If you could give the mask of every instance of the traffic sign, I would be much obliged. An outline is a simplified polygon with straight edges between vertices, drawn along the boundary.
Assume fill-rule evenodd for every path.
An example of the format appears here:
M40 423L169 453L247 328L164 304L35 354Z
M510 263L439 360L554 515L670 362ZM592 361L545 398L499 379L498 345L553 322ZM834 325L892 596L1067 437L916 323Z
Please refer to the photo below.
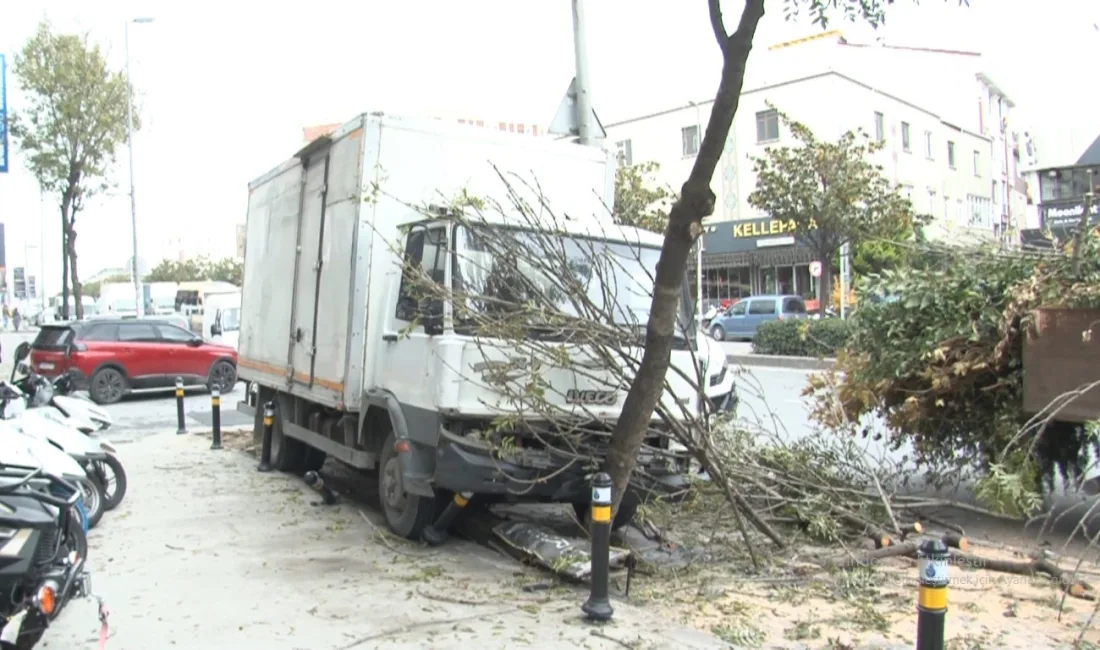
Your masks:
M816 278L821 276L822 269L821 262L817 261L812 261L809 265L809 271L810 275Z

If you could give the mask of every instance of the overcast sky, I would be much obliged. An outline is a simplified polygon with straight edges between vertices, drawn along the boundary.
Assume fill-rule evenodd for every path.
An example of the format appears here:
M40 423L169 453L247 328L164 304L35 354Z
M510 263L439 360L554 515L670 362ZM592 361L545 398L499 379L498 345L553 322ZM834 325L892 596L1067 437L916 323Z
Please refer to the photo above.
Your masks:
M9 56L9 106L18 111L21 96L10 71L10 59L45 16L61 31L86 31L107 49L113 66L124 66L124 26L129 17L153 17L156 22L130 26L130 57L145 128L135 137L136 185L141 256L153 265L183 241L193 250L212 240L211 256L231 255L235 247L233 225L244 220L247 182L293 154L305 125L346 120L365 110L450 114L544 124L550 120L574 72L569 0L384 0L269 3L190 1L25 0L5 3L0 26L0 50ZM897 1L881 34L889 43L976 50L988 55L996 78L1016 99L1041 135L1079 141L1082 150L1100 130L1100 120L1085 99L1094 93L1092 71L1100 49L1100 4L1094 0L972 0L970 8L959 8L955 0ZM587 0L589 52L595 109L605 123L714 95L720 61L702 0ZM124 147L114 195L93 202L78 220L81 275L125 263L130 254L130 222ZM6 224L8 268L24 264L24 243L38 246L40 205L37 186L12 151L12 173L0 176L0 220ZM769 0L770 11L757 34L757 47L814 33L813 25L784 23L780 0ZM56 201L46 202L46 280L50 292L59 290L59 230ZM838 25L850 40L865 42L877 36L864 26ZM735 26L742 3L724 0L730 30ZM37 248L26 251L32 273L39 267Z

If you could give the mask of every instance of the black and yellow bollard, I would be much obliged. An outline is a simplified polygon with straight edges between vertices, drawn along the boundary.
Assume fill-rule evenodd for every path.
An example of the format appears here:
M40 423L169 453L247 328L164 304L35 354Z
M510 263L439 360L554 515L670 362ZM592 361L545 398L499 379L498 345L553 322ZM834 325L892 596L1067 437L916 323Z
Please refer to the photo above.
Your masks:
M422 531L421 536L424 542L430 545L437 546L446 542L449 535L449 527L474 496L472 492L455 493L453 498L440 515L437 520L428 526Z
M186 434L185 418L184 411L184 380L180 377L176 377L175 382L175 391L178 429L176 434Z
M218 450L222 449L221 434L220 401L220 391L216 388L211 389L212 421L212 441L211 450Z
M609 577L610 539L612 524L612 484L610 476L606 473L600 472L593 479L591 511L591 586L589 599L582 605L582 610L589 619L596 621L609 621L614 613L609 598Z
M264 472L269 472L272 470L271 463L271 451L274 417L274 403L269 401L263 405L263 424L262 437L261 456L257 471Z
M927 540L918 547L919 585L917 630L916 639L916 650L945 650L945 620L947 611L948 569L949 549L942 540Z

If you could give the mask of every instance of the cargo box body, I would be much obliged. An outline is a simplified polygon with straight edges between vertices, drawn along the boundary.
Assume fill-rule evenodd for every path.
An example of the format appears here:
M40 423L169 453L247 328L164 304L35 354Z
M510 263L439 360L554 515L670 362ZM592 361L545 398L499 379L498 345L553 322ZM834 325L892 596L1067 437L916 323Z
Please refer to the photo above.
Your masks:
M447 203L461 192L507 204L506 188L497 171L536 181L557 212L606 220L615 171L605 152L592 148L424 119L365 113L329 135L313 141L289 160L249 185L241 316L239 373L241 378L338 411L359 411L365 391L393 383L385 378L383 329L388 315L388 289L399 270L400 225L425 219L415 206Z

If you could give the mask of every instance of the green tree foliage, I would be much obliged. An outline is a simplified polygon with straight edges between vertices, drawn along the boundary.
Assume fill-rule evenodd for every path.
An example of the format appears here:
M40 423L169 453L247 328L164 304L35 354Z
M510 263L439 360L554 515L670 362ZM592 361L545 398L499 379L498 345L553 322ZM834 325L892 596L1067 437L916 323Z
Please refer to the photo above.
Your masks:
M132 282L131 276L126 274L111 275L104 280L84 283L82 287L82 294L98 299L100 295L103 284L120 283L128 283Z
M671 190L656 183L653 177L659 170L659 164L654 161L635 165L620 165L616 171L616 175L613 217L617 223L631 226L663 234L667 226L668 216L668 207L676 197Z
M62 316L67 318L69 287L71 283L77 319L83 317L82 292L78 271L76 218L91 197L108 187L107 174L115 160L117 150L127 137L128 86L123 74L110 69L103 52L84 35L55 34L48 23L42 22L14 59L13 73L24 94L24 105L11 116L11 132L22 153L26 165L44 190L58 198L62 228L63 289Z
M233 258L225 258L218 260L211 260L207 257L201 256L197 258L180 261L164 259L143 278L147 282L172 282L215 281L228 282L238 286L242 286L243 266L241 262Z
M815 396L814 418L825 426L846 428L858 433L861 418L872 413L884 418L893 445L912 443L917 462L929 468L978 466L1005 486L1015 480L1033 489L1056 470L1075 477L1085 468L1086 433L1079 426L1054 421L1040 434L1039 427L1024 429L1022 345L1034 309L1045 306L1100 308L1100 237L1089 238L1077 272L1070 256L1011 255L996 250L964 249L937 251L937 264L892 270L866 282L868 291L898 297L898 301L864 306L852 317L848 350L840 354L835 372L813 378L807 393Z
M796 143L792 146L768 147L762 156L754 160L754 170L757 176L756 187L748 198L749 204L772 217L795 225L795 237L812 250L818 260L831 260L845 243L854 248L911 232L915 221L910 202L870 158L884 146L861 132L846 131L835 143L819 140L806 126L780 113L780 119ZM831 264L824 264L818 286L823 310L831 297L833 268Z

